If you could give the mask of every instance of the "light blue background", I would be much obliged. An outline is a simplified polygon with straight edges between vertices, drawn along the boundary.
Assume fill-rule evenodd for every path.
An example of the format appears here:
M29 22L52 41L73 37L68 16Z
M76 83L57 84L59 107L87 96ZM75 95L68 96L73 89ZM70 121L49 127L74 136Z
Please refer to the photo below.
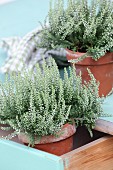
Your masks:
M39 21L43 22L45 19L48 13L49 5L49 0L18 0L2 5L0 5L0 38L16 36L20 36L21 37L23 36L37 27L39 27L40 26ZM2 66L7 56L6 52L4 52L1 48L0 51L0 66ZM4 81L4 74L0 73L0 80Z
M0 38L4 37L17 36L22 36L24 35L33 29L40 25L39 22L40 21L42 21L42 23L47 15L49 7L49 0L16 0L16 1L9 3L0 6Z

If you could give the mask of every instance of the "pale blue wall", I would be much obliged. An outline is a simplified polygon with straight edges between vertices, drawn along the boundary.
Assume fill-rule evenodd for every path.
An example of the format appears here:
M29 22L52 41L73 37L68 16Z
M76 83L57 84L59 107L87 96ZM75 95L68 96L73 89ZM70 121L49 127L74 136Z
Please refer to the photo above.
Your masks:
M39 25L38 21L43 21L45 18L47 14L49 7L49 0L16 0L16 1L3 5L0 6L0 38L2 37L17 36L15 35L21 36L25 35L27 33L38 26Z
M4 5L0 5L0 38L16 36L23 36L35 28L40 25L38 21L42 21L43 22L48 12L49 6L49 0L16 0L16 1L9 3L8 3ZM2 66L7 56L5 52L4 51L0 49L0 66ZM4 81L4 76L1 72L0 75L0 80Z

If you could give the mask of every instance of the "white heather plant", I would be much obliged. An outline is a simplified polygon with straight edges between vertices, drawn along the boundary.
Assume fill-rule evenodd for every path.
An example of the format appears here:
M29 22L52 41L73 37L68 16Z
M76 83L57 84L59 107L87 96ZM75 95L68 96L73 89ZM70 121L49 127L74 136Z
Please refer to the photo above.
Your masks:
M53 1L50 3L50 8L48 14L48 19L47 23L50 23L48 24L44 24L41 37L41 44L38 46L49 49L58 48L67 48L72 50L75 51L83 52L87 52L87 55L91 55L93 59L97 60L98 59L102 56L108 51L113 51L113 1L111 0L91 0L91 4L89 6L88 1L89 0L67 0L67 3L64 7L64 1L62 0L57 0ZM52 3L53 2L54 2L54 6ZM50 26L45 26L48 25Z
M64 79L61 78L59 72L58 68L54 60L50 58L49 67L44 61L43 67L43 71L37 64L35 72L31 71L24 71L21 77L21 73L15 74L15 73L10 76L10 78L7 78L5 83L0 85L0 93L1 91L0 100L0 117L1 123L6 123L10 125L14 129L14 133L6 137L10 138L19 133L24 133L28 135L30 140L29 142L33 144L34 142L34 137L40 137L46 135L55 135L62 127L66 122L71 122L72 118L74 120L76 125L85 125L90 132L93 127L94 129L95 121L101 116L102 112L101 103L100 99L98 95L98 85L96 81L91 73L89 73L91 77L91 81L83 86L82 82L81 75L75 75L75 69L70 67L69 75L65 68L64 75ZM4 128L1 128L8 130L8 127Z

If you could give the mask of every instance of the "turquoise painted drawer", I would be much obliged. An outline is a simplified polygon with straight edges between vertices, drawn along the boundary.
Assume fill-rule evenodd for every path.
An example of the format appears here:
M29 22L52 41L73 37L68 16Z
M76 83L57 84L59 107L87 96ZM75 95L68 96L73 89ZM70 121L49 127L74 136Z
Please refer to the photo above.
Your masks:
M7 141L1 140L0 143L0 170L63 170L63 162L61 158L47 153L30 148L27 147L23 145L16 143L17 142Z
M92 138L91 139L89 135L85 128L86 127L79 127L74 137L74 147L73 151L61 156L57 156L38 150L25 146L22 144L17 143L18 141L15 137L16 142L12 141L0 140L0 170L105 170L107 169L112 170L113 164L113 137L109 136L101 132L94 131L94 137ZM101 163L101 168L98 169L98 167Z

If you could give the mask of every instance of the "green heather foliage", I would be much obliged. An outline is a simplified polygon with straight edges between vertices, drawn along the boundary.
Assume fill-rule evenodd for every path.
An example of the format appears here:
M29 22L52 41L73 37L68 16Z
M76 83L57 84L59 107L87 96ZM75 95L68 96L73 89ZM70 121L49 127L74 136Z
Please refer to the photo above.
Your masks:
M95 122L102 113L101 103L100 99L98 95L98 85L92 74L89 71L92 80L84 85L82 83L81 75L76 76L75 72L75 68L70 68L70 73L68 74L65 68L64 79L61 78L56 64L54 60L50 58L49 67L44 61L43 67L43 71L37 64L35 72L31 71L26 71L21 75L20 73L16 74L14 73L8 78L7 76L6 82L0 86L0 117L1 123L6 123L10 125L15 131L14 133L8 136L8 138L12 137L17 134L21 132L27 134L30 138L33 143L34 136L40 137L46 135L55 135L61 128L66 122L70 122L72 119L75 120L76 125L85 125L89 130L93 128L95 124ZM4 129L8 130L6 126Z
M47 22L49 26L47 27L46 21L43 27L43 29L41 37L42 40L40 46L46 48L50 49L55 48L61 48L61 47L70 49L74 51L85 52L87 52L87 55L91 55L93 59L97 60L107 52L113 50L113 1L111 0L91 0L91 4L89 6L88 1L89 0L66 0L68 1L65 7L64 4L63 0L55 0L55 3L53 0L50 4L50 8L48 14L48 20Z

